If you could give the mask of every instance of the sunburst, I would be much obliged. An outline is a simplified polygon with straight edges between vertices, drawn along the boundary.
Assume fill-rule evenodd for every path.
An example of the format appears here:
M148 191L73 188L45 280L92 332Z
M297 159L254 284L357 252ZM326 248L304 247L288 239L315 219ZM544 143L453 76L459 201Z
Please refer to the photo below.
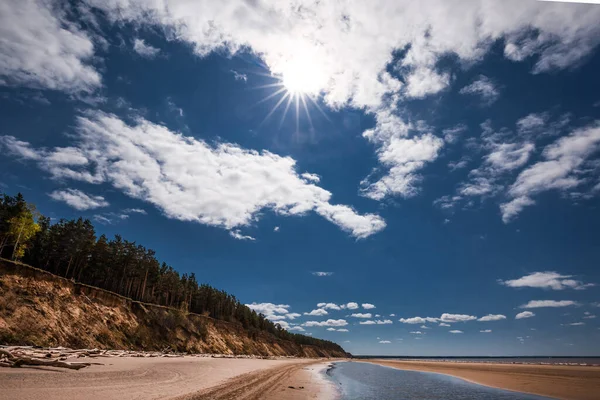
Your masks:
M310 103L327 119L329 119L326 114L317 102L326 84L326 78L322 71L317 68L316 64L305 58L295 57L277 65L272 69L278 72L267 75L277 81L271 84L260 86L260 88L272 88L274 91L260 101L262 103L274 98L279 98L259 125L263 125L280 107L283 107L283 113L279 123L280 127L283 123L292 104L295 110L296 133L299 131L300 116L302 108L311 127L314 128L309 108Z

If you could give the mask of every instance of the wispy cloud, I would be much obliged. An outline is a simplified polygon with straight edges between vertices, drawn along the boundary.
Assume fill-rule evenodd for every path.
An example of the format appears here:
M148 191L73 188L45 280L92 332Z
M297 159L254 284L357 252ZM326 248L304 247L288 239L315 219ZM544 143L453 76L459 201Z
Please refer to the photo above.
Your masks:
M311 316L323 316L328 315L328 312L326 310L322 309L315 309L309 312L305 312L304 315Z
M525 312L518 313L515 317L515 319L524 319L533 317L536 315L532 312L528 311L523 311Z
M463 87L459 92L460 94L467 95L476 95L480 97L484 104L490 105L496 101L500 95L500 92L497 86L491 79L484 75L480 75L477 79L467 86Z
M511 222L525 207L535 204L532 197L540 193L551 190L567 191L585 183L580 168L591 155L600 149L600 122L595 122L587 126L576 130L567 136L561 138L545 148L543 152L544 160L537 162L520 173L508 190L508 194L511 200L501 205L502 216L505 223Z
M372 314L370 313L355 313L351 314L351 317L360 318L371 318L372 316Z
M243 235L240 230L233 230L229 232L230 236L238 240L242 240L255 241L256 239L254 237L246 235Z
M325 321L308 321L301 325L307 327L335 327L344 326L348 325L347 321L343 319L333 320L335 319L329 319Z
M517 288L526 287L559 290L569 289L582 290L596 285L595 284L589 283L584 283L581 281L573 279L573 275L563 275L557 272L549 271L544 272L535 272L517 279L503 281L499 279L499 283L510 287Z
M460 334L464 333L463 331L459 330L450 330L449 333L456 334Z
M139 55L146 58L154 58L160 53L160 49L152 46L148 44L142 39L136 38L133 43L133 50Z
M349 206L330 203L331 193L311 183L307 183L295 170L295 161L288 157L282 157L266 151L261 153L228 143L223 143L213 146L191 137L185 137L162 126L140 118L131 126L115 116L97 111L91 111L76 119L76 146L48 149L34 149L28 144L10 136L0 136L0 145L10 153L23 159L35 161L54 178L82 181L93 184L107 183L131 197L149 202L160 208L167 217L187 221L191 221L232 230L248 225L257 218L261 210L268 208L282 215L304 215L311 210L315 212L356 238L365 238L383 229L386 225L382 218L373 214L360 215ZM148 173L159 169L162 174Z
M578 304L577 302L569 300L556 301L554 300L533 300L518 307L526 309L535 308L543 308L547 307L554 308L560 307L577 306Z
M478 321L485 322L493 321L497 321L506 319L506 316L504 315L498 314L496 315L490 314L487 315L478 319Z
M332 276L335 273L331 272L319 271L314 271L316 272L312 272L312 275L320 277Z
M48 195L54 200L61 201L74 208L81 211L105 207L109 206L109 203L101 196L89 195L79 190L70 188L63 190L55 190Z

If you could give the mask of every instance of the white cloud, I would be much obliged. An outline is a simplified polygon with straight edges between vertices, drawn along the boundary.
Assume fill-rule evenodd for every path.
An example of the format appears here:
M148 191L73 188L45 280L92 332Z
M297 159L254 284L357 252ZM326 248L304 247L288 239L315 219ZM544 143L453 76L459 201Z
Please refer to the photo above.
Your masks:
M582 326L586 324L583 322L574 322L576 323L572 323L566 324L569 326Z
M445 323L440 323L439 326L449 327L452 325Z
M523 311L525 312L518 313L515 317L515 319L522 319L534 317L536 315L532 312L528 311Z
M448 163L448 167L450 171L454 171L465 168L468 166L470 159L467 157L463 156L460 160L456 161L452 161Z
M395 317L396 315L392 313L393 314L388 315L391 317Z
M329 320L318 322L320 321L308 321L301 325L303 326L308 327L336 327L345 326L348 324L346 320L342 319L335 320L333 319L327 319Z
M490 333L493 331L489 329L485 329L487 330L480 330L480 333Z
M317 271L313 272L312 271L312 275L314 275L320 277L330 276L333 275L333 272Z
M444 138L444 140L448 143L455 143L463 133L467 131L467 126L463 124L459 124L451 128L447 128L442 131Z
M305 329L300 326L295 326L290 328L289 327L288 331L294 331L305 332Z
M240 230L231 230L229 233L232 237L238 240L244 240L255 241L256 239L254 237L246 235L243 235Z
M297 313L289 313L285 315L288 319L293 320L301 316L301 314Z
M337 332L349 332L349 330L344 328L339 328L341 329L337 329Z
M422 325L418 328L425 329L431 329L431 328L425 325Z
M351 317L360 318L371 318L372 316L372 314L370 313L355 313L351 314Z
M134 39L133 48L134 51L141 56L147 58L153 58L157 56L160 51L160 49L152 46L148 44L142 39L138 38Z
M234 70L231 70L232 74L234 75L234 79L240 81L247 82L247 75Z
M327 331L336 331L336 329L334 328L327 328Z
M109 203L101 196L97 196L89 195L76 189L69 189L63 190L56 190L49 194L50 197L55 200L64 202L70 206L80 211L110 206Z
M393 321L387 319L385 320L374 320L360 321L359 324L362 325L380 325L393 324Z
M450 75L446 73L440 73L430 68L415 68L413 72L407 77L406 96L414 98L423 98L429 95L438 93L450 85Z
M88 34L69 21L62 2L38 0L5 0L0 3L0 37L2 41L0 48L0 85L20 85L32 88L61 90L73 94L80 92L90 92L101 86L101 76L89 62L94 55L94 44Z
M410 333L412 334L421 335L424 333L420 331L411 331Z
M438 318L426 317L414 317L410 318L402 318L398 321L407 324L423 324L429 322L433 323L438 321L439 319Z
M273 230L274 232L278 232L280 229L280 227L279 226L275 226Z
M477 79L467 86L463 87L459 92L461 94L475 95L480 96L484 104L489 105L495 102L498 98L500 94L499 90L494 82L489 78L481 74Z
M500 280L499 283L514 288L526 287L559 290L570 289L583 290L589 287L595 286L595 284L588 283L586 284L581 281L572 279L573 275L564 275L551 271L546 271L544 272L535 272L517 279L504 281Z
M328 315L328 313L326 310L322 309L315 309L310 312L305 312L304 315L313 316L321 316Z
M411 197L417 194L419 190L416 185L422 178L418 171L422 169L426 163L436 159L440 150L443 146L444 141L430 133L419 133L418 128L388 111L379 111L376 116L376 126L364 132L363 136L378 147L377 156L379 161L387 171L384 176L374 182L368 177L361 182L363 196L376 200L381 200L388 196L394 196ZM416 134L410 137L411 132Z
M316 174L308 173L305 173L301 174L301 177L307 181L315 183L319 183L320 181L320 176Z
M524 309L533 308L555 307L560 307L575 306L579 304L575 301L567 300L558 301L552 300L532 300L527 303L520 306L519 308L526 308Z
M358 309L359 307L357 303L353 302L350 302L346 304L346 308L350 310Z
M450 330L449 333L456 334L460 334L464 333L463 331L459 330Z
M581 185L584 181L580 175L579 167L594 153L600 149L600 123L596 122L585 127L576 130L567 136L560 138L544 149L543 154L545 160L537 162L520 173L508 191L510 201L501 205L501 209L504 222L509 222L527 206L535 204L531 197L542 192L550 190L558 190L565 191Z
M497 321L501 320L506 319L506 316L504 315L499 314L497 315L489 314L485 316L478 319L478 321L486 322L493 321Z
M288 310L291 306L283 304L263 303L256 303L254 302L250 304L246 304L246 306L255 311L264 315L284 314L288 314L289 312Z
M391 342L392 341L384 340L380 340L379 343L382 344L390 344Z
M451 323L458 322L465 322L475 320L477 319L477 317L469 315L461 314L454 314L444 313L439 319L443 322Z
M363 303L362 306L365 309L372 309L376 308L376 306L372 304L368 303Z
M0 136L0 144L19 157L35 161L55 178L71 179L93 183L108 183L131 197L146 201L158 207L170 218L222 227L231 230L248 225L257 219L261 210L268 208L281 215L301 215L314 211L356 238L364 238L385 228L384 220L373 214L360 215L348 206L330 204L331 193L302 179L295 170L295 161L289 157L282 157L266 151L260 153L227 143L212 146L203 141L173 132L165 127L139 118L134 125L128 125L114 115L97 112L89 112L77 118L76 129L77 147L46 149L33 149L29 144L8 136Z
M341 310L341 307L338 305L334 303L318 303L317 306L319 308L337 310Z
M385 94L402 93L407 96L420 97L443 90L450 82L449 73L436 70L437 60L448 55L455 55L466 66L481 60L493 44L504 38L504 56L516 62L533 57L535 73L570 67L584 59L600 41L597 23L600 12L593 6L525 1L504 2L478 1L458 2L439 0L423 3L408 1L380 0L372 2L351 1L339 3L319 2L267 1L252 3L225 0L220 2L172 0L167 6L163 1L123 0L117 1L87 0L105 10L111 19L132 21L141 25L163 25L179 39L193 44L196 53L203 56L215 50L235 52L247 46L261 56L274 75L297 71L300 65L314 77L314 91L323 92L326 103L335 107L349 104L358 108L379 106ZM406 86L385 72L392 59L392 52L399 49L408 49L404 58L392 65L404 78Z
M147 213L144 209L136 208L128 208L123 210L123 212L127 214L138 214L147 215Z
M532 113L518 120L516 124L517 128L517 132L521 135L526 136L530 136L538 134L542 132L546 125L548 119L548 115L544 113Z

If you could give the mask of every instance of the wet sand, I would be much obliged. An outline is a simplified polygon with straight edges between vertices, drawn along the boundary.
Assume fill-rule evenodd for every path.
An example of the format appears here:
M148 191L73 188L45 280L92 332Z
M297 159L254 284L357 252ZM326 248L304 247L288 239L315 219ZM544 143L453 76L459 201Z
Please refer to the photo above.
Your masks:
M0 368L0 391L3 400L14 400L104 399L111 400L144 399L174 399L183 400L206 399L239 399L243 400L258 399L327 399L333 396L332 386L319 376L317 370L327 364L324 360L291 359L281 360L202 358L194 357L168 358L134 358L124 357L97 360L105 365L93 365L78 371L53 368Z
M600 400L600 367L584 366L538 365L479 363L427 361L409 361L374 359L364 360L364 361L395 368L407 370L441 373L461 378L476 383L492 387L540 395L559 399L580 400Z

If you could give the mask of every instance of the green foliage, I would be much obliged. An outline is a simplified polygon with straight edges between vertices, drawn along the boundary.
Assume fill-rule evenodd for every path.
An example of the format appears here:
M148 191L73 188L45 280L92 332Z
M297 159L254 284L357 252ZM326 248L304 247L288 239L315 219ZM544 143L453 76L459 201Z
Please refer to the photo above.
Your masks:
M341 352L342 348L335 343L289 332L239 302L234 296L205 284L199 284L194 273L180 275L177 271L164 262L157 261L154 250L124 239L119 234L109 240L104 234L97 238L93 224L87 219L68 220L62 219L52 225L49 218L39 215L33 205L26 203L22 194L13 197L4 195L0 207L0 256L7 258L22 258L25 263L82 283L102 288L139 301L162 305L178 309L166 311L163 320L163 328L172 329L177 326L187 327L182 320L187 321L187 313L203 314L217 319L241 324L248 332L250 337L257 337L260 331L268 332L280 339L291 341L301 345L313 345L324 349ZM208 333L205 326L199 334L206 339ZM135 340L143 341L145 334L140 331Z
M5 249L11 250L10 259L17 260L22 258L30 241L40 229L40 227L35 220L37 213L33 205L25 203L23 196L20 194L15 197L3 196L2 204L0 204L0 217L2 222L0 224L0 254L4 254Z

